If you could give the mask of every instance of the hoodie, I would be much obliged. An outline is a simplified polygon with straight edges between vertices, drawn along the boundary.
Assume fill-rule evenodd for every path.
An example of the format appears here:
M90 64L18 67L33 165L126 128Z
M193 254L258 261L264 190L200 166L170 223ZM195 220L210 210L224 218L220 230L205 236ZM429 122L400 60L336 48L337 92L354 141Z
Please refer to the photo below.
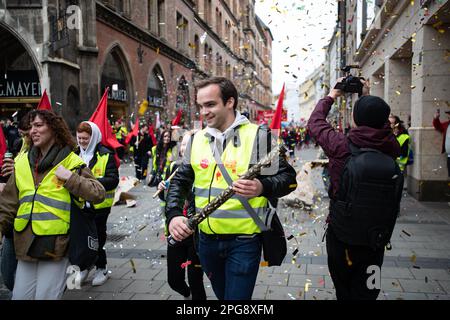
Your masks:
M251 122L245 117L246 116L241 115L239 111L236 111L236 116L235 120L232 125L223 132L217 129L208 127L206 129L206 135L214 138L216 142L215 147L218 145L225 147L224 142L228 141L234 136L235 130L233 130L244 124L247 124ZM222 152L218 153L222 155Z
M347 138L343 133L336 132L326 119L334 101L331 97L325 97L319 101L308 122L308 128L311 134L322 148L329 159L328 169L330 176L330 188L328 192L331 199L335 199L339 186L340 178L346 162L351 153L349 146L349 140L358 147L372 148L380 151L390 156L395 160L400 154L400 146L388 123L381 129L377 129L369 127L363 126L351 129Z

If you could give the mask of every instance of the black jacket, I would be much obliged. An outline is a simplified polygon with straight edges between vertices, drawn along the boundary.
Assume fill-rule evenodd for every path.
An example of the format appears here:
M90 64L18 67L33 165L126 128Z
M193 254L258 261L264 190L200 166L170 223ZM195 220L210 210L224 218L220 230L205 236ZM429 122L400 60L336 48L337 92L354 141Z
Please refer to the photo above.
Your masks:
M91 169L94 167L97 162L97 151L101 155L109 154L108 162L107 163L104 177L96 179L102 184L106 191L109 191L114 189L118 186L119 182L119 173L115 163L114 156L115 152L112 150L106 147L101 144L98 144L93 157L90 162L88 167ZM111 208L105 208L101 209L95 210L96 214L106 213L110 213ZM76 153L79 154L79 151Z
M185 200L192 188L195 179L195 175L192 167L186 157L185 157L176 174L172 180L166 198L166 209L167 225L169 225L172 218L183 215L182 210ZM297 186L296 177L296 173L292 166L288 164L284 157L280 156L278 172L274 175L268 176L259 176L257 177L261 182L263 186L263 193L260 195L269 199L272 203L276 202L276 199L284 196L295 190ZM256 149L260 145L259 140L264 139L271 140L270 135L270 131L260 128L256 142ZM190 153L191 147L186 149L186 155ZM268 143L269 148L268 152L270 152L270 143ZM189 146L192 144L192 139Z

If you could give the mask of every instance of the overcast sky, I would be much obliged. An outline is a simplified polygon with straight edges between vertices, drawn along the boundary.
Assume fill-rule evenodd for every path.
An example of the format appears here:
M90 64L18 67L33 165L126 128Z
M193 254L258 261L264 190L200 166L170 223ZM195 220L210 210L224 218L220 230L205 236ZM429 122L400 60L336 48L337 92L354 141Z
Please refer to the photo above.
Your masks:
M291 86L298 85L302 82L318 67L324 62L325 54L323 48L329 43L336 24L337 14L337 0L311 0L307 1L299 0L256 0L255 12L271 30L274 38L272 52L272 61L273 93L278 95L284 82Z

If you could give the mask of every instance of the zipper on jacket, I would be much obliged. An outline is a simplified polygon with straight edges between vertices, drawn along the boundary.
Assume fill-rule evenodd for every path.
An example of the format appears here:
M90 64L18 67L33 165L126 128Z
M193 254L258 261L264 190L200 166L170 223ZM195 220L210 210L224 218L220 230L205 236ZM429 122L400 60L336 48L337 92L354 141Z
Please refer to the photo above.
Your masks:
M214 180L215 174L217 168L217 164L216 163L214 169L210 184L208 192L208 203L210 203L211 192L211 188ZM211 227L209 221L209 217L208 215L207 220L209 229L215 234L217 234Z

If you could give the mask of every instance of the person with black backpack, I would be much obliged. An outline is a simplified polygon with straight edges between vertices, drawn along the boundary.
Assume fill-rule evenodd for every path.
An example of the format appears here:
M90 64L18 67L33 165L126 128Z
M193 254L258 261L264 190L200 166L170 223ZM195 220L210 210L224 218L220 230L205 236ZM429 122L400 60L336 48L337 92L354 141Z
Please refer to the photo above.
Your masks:
M381 289L370 281L374 270L380 270L383 263L385 245L389 247L389 241L392 234L400 206L403 184L403 176L395 160L400 154L400 147L389 125L390 107L382 98L368 95L368 87L365 81L363 95L356 103L353 110L353 119L356 127L350 130L347 136L337 131L325 120L336 98L342 95L342 91L333 88L329 95L319 101L308 122L308 128L329 159L329 173L331 177L331 184L329 189L330 205L330 213L327 219L328 226L326 234L326 241L329 271L336 289L337 300L376 300Z

